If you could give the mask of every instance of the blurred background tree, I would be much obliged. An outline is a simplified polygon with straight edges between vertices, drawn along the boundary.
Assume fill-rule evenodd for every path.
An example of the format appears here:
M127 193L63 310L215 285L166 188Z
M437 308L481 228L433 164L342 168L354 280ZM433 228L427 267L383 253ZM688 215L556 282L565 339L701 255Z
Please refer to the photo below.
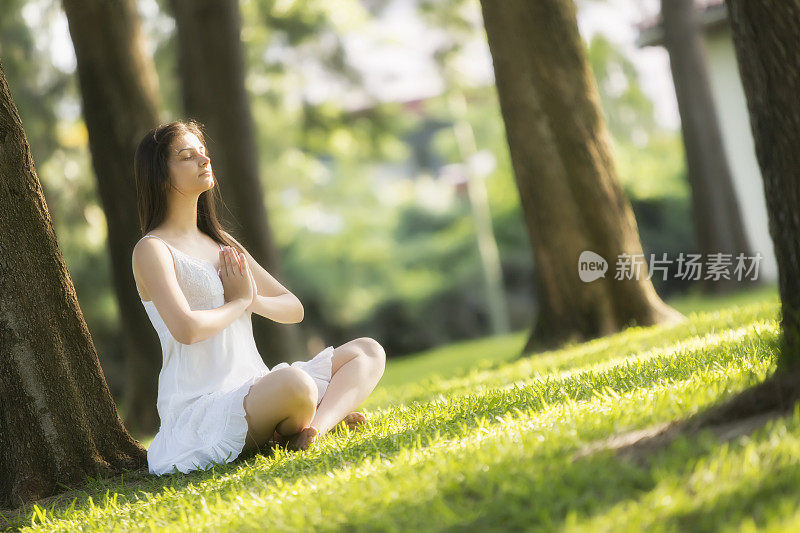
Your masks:
M661 15L665 46L669 52L671 69L681 120L682 137L687 161L687 180L691 188L692 211L696 246L702 254L727 253L734 257L740 252L751 256L752 250L747 238L735 192L733 180L725 152L715 104L712 93L698 15L693 0L662 0ZM741 281L732 278L715 282L703 280L701 286L705 292L731 291L740 287Z
M443 343L490 334L492 330L483 289L485 283L463 175L450 166L463 160L453 133L454 118L445 96L452 87L463 93L468 106L464 117L473 130L476 148L495 160L484 178L493 232L497 244L510 330L527 328L533 316L531 255L493 83L468 74L479 56L488 52L478 1L434 2L241 0L242 36L246 60L246 84L256 129L259 172L267 192L265 201L283 268L282 282L300 298L307 312L300 326L309 353L360 336L375 336L392 358ZM26 129L60 243L112 392L120 399L124 382L119 339L120 329L105 247L106 223L94 186L72 60L53 54L53 48L71 48L59 7L45 0L12 0L0 15L0 54ZM612 40L596 33L587 44L588 57L598 82L603 110L611 133L620 180L636 214L644 253L688 251L692 245L692 228L679 131L660 126L629 56ZM181 118L175 25L165 0L137 1L149 50L158 72L162 120ZM391 27L401 19L418 19L425 36L441 36L439 44L456 42L448 61L462 76L447 88L434 68L414 81L421 87L410 97L393 88L403 82L391 66L413 52L435 64L436 45L420 51L413 42L394 42ZM685 282L652 280L662 297L686 289ZM430 90L423 87L429 78L439 78ZM375 70L387 79L375 83ZM441 14L426 11L432 4Z

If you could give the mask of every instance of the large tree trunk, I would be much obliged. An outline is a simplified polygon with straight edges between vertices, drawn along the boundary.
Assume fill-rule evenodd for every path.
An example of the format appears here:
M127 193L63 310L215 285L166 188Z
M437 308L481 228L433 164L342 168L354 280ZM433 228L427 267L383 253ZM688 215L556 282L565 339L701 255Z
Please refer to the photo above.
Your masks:
M142 135L158 123L157 107L157 80L152 60L145 51L138 14L133 0L63 0L76 57L83 104L83 112L88 131L91 155L101 200L107 220L109 248L114 284L126 346L126 423L133 432L154 432L160 427L156 406L158 376L161 364L161 346L141 303L136 289L131 267L132 248L140 237L133 164L135 149Z
M686 156L688 180L692 191L692 208L698 252L705 254L721 252L731 254L733 261L740 252L750 257L751 252L744 229L723 144L706 66L705 55L693 0L662 0L661 9L666 47L669 53L671 70L679 109ZM704 291L711 292L730 290L750 281L738 281L733 277L729 280L703 281Z
M234 234L256 260L276 278L281 279L279 257L269 225L258 168L258 154L245 79L244 53L240 38L241 26L238 0L172 0L171 4L176 21L183 100L186 113L206 126L208 147L226 205L240 225ZM282 361L308 358L300 343L299 326L278 323L270 320L256 320L253 325L255 341L267 366L273 366Z
M0 507L9 508L60 492L63 485L79 485L86 477L139 468L146 464L146 452L127 432L120 419L100 365L90 334L84 321L73 285L59 248L23 128L3 71L0 65L0 229L0 398Z
M610 140L599 106L599 98L578 31L574 3L570 0L502 0L483 0L482 7L513 166L535 259L538 311L533 331L524 349L554 346L569 340L584 340L611 333L633 324L649 325L682 317L661 301L647 277L647 265L641 265L641 276L616 281L613 274L619 254L642 254L635 218L619 184L610 150ZM605 277L586 283L578 276L578 262L581 251L591 250L609 261L609 271Z
M735 48L744 90L747 100L757 156L762 174L768 211L770 232L774 245L778 268L779 288L782 305L782 328L784 344L778 370L800 370L800 179L800 63L798 53L800 46L800 0L767 0L756 2L745 0L729 0L728 4Z

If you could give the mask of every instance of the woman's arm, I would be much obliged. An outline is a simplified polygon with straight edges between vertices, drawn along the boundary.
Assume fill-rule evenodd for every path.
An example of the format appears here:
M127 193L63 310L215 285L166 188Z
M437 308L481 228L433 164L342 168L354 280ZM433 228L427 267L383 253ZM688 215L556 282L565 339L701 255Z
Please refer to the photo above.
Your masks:
M219 307L214 309L190 311L191 315L190 324L190 334L189 341L184 344L191 344L205 340L212 337L224 329L245 312L248 301L241 298L230 301Z
M291 292L277 296L270 297L268 296L256 295L254 300L247 310L265 317L280 323L290 324L302 322L304 315L304 311L301 303Z
M191 344L210 338L224 329L244 312L250 301L243 298L233 299L217 309L201 310L192 310L189 305L177 281L172 254L166 245L154 239L142 239L133 249L133 261L134 275L147 292L165 324L175 340L182 344Z
M304 317L304 310L302 304L297 297L276 280L273 276L257 263L245 248L228 233L223 231L223 234L243 250L257 286L257 294L247 310L253 313L263 316L279 323L284 323L288 324L301 322Z

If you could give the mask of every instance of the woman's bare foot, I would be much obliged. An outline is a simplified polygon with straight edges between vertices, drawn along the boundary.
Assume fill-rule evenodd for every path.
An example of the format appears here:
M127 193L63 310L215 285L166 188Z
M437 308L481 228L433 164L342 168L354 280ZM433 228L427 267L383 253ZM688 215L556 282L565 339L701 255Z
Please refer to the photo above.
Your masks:
M366 416L359 412L350 412L334 429L334 431L341 431L344 427L348 427L349 431L354 431L358 430L361 426L365 425L367 421Z
M279 444L284 445L289 449L295 451L302 450L306 450L317 441L318 430L313 425L305 428L298 433L286 437L284 441Z

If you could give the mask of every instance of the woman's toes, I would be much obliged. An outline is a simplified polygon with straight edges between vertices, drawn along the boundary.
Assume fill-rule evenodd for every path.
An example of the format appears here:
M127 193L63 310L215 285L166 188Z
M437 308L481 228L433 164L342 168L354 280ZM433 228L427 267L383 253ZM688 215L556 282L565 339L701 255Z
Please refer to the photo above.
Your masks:
M276 430L275 430L272 438L271 441L278 444L284 443L285 440L283 436Z
M298 433L289 437L287 440L287 447L291 450L306 450L317 441L318 430L312 426L305 428Z
M355 430L367 422L366 416L359 412L351 412L344 418L344 422L351 431Z
M367 423L366 416L359 412L351 412L342 419L342 421L333 428L332 432L338 432L344 430L345 426L350 431L356 431Z

